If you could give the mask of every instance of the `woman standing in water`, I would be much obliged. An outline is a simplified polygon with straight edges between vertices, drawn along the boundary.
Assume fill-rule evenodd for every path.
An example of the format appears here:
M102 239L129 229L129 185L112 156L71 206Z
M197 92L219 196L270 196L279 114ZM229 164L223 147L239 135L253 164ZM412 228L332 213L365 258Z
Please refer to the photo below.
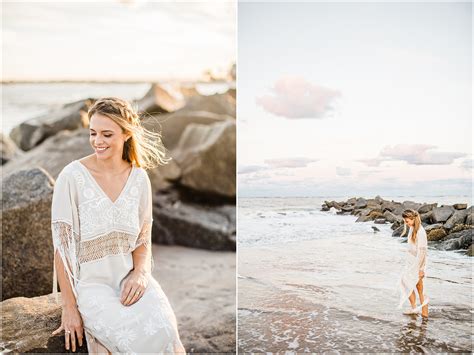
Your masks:
M406 234L406 226L409 225L407 256L406 265L400 280L400 301L399 308L401 308L408 298L412 307L403 314L418 314L421 307L423 317L428 317L428 305L429 299L424 293L424 287L423 280L425 277L427 253L427 237L425 229L422 225L419 213L412 209L407 209L402 214L404 221L404 229L402 235ZM417 289L421 306L416 307L416 302L415 288Z

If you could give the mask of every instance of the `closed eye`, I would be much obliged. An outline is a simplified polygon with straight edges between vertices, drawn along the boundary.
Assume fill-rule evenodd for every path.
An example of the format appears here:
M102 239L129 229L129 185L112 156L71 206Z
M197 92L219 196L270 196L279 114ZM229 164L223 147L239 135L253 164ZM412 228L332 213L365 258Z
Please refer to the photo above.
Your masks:
M97 134L93 133L90 133L91 136L95 136ZM106 137L108 137L106 138L113 136L109 134L110 135L103 135Z

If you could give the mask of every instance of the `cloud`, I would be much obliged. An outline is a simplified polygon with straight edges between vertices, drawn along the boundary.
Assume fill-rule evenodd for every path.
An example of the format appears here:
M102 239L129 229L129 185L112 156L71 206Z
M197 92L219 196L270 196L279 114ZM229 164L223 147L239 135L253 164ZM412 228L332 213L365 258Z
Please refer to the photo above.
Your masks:
M455 159L466 156L467 154L458 152L454 152L432 151L438 147L433 145L413 144L401 144L393 146L388 146L384 147L376 158L368 159L361 159L356 161L364 163L369 166L373 167L378 166L385 161L404 161L409 164L414 165L447 165L452 164Z
M308 166L308 164L319 161L319 159L308 158L304 157L289 157L287 158L268 159L264 160L265 165L245 165L239 166L238 170L238 174L242 175L251 174L261 173L263 171L267 171L272 170L272 175L280 175L291 176L294 174L286 173L277 173L276 169L291 168L302 168Z
M336 167L336 175L341 176L347 176L351 175L351 169L349 168L340 167Z
M339 91L311 84L301 77L288 76L280 79L276 82L271 90L273 95L265 95L256 98L256 103L261 106L267 111L275 115L292 119L303 118L314 118L318 119L323 118L334 109L332 105L335 99L341 95Z
M286 158L270 159L266 159L264 162L273 168L296 168L305 167L309 164L318 161L318 159L307 158L303 157L294 157L292 158Z
M461 162L460 167L464 168L465 169L470 170L474 168L474 160L472 158L469 158L465 159Z
M268 166L256 165L244 165L238 168L238 174L246 174L253 173L264 170L268 169Z

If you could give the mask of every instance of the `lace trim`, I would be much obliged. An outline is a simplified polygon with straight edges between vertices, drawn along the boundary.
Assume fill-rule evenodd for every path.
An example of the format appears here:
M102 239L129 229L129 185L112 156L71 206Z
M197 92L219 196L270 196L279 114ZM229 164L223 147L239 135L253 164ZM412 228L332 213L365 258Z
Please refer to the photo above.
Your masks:
M109 255L114 255L125 254L133 250L134 248L133 244L136 236L124 232L114 231L94 239L81 242L81 250L79 256L79 264L97 260Z
M59 254L70 283L73 292L76 297L75 284L78 279L78 275L80 267L77 256L80 250L80 235L74 232L72 224L68 222L56 220L51 222L51 226L54 251L54 257ZM56 301L58 304L57 285L57 274L55 265L53 265L53 293L55 296Z

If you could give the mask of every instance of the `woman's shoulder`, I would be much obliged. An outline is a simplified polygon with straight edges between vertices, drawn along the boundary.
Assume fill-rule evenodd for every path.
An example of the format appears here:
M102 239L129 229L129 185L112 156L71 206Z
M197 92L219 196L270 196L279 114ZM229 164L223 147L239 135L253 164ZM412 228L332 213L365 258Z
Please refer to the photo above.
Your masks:
M76 160L74 160L70 162L61 169L58 175L58 179L60 177L69 177L74 171L76 167L75 164L76 164Z
M136 166L134 166L135 169L138 173L138 175L144 178L149 178L149 176L147 170L142 167Z
M420 226L417 233L417 242L419 242L423 244L423 245L427 244L427 235L426 231L422 225L420 225Z

